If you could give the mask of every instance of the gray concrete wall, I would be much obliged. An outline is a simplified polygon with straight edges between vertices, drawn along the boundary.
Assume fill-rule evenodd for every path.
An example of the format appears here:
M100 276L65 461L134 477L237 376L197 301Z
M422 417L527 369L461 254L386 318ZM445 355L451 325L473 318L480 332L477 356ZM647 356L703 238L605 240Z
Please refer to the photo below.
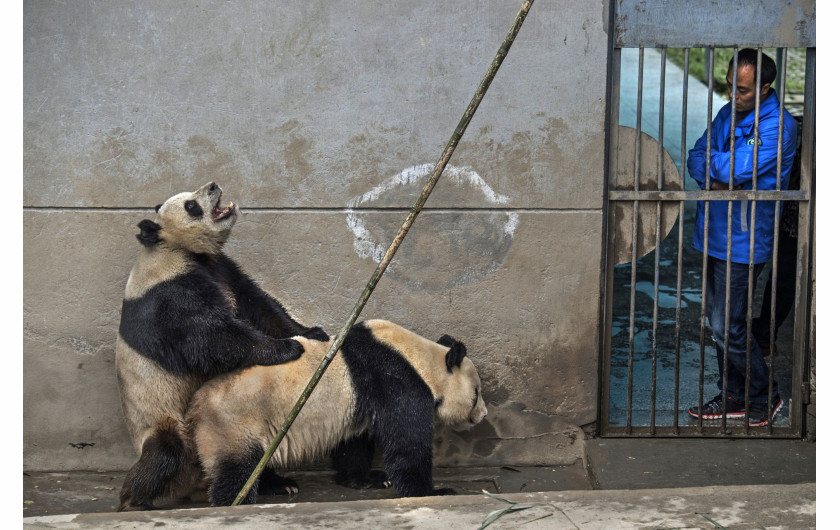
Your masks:
M113 360L122 291L138 249L136 224L170 195L215 180L245 212L228 245L228 254L303 321L337 332L419 191L429 164L434 164L514 18L519 2L382 2L320 1L283 5L269 1L184 3L157 1L91 3L32 0L24 4L23 36L24 218L24 469L125 469L135 461L120 412ZM440 464L561 463L580 457L582 427L595 421L597 407L599 270L601 246L605 93L607 54L606 7L599 2L574 0L536 3L440 183L361 316L391 319L432 338L447 332L464 340L483 378L489 420L469 433L440 436L437 453Z

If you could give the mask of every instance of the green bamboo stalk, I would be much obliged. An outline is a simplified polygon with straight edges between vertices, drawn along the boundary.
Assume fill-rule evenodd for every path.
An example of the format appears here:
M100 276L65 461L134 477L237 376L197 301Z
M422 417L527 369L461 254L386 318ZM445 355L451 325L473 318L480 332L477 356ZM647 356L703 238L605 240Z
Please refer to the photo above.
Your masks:
M231 505L238 506L250 490L274 453L339 349L350 329L354 324L373 291L439 179L516 37L534 0L524 0L504 40L457 126L414 206L403 223L399 231L369 280L344 326L335 338L324 358L262 458Z

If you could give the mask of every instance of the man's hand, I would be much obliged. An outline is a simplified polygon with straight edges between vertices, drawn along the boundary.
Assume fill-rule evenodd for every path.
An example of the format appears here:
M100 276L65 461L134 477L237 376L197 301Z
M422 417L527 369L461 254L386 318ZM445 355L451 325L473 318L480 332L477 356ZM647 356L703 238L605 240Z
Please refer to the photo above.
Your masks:
M718 181L711 179L711 183L710 188L712 190L729 190L729 185L726 183ZM744 185L733 186L733 190L741 190Z

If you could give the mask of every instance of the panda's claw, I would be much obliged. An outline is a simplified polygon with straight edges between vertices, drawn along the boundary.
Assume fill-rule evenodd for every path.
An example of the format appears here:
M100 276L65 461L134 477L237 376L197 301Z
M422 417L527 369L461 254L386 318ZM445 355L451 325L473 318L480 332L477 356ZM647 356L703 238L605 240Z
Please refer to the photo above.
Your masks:
M277 495L285 494L291 496L295 495L299 493L299 488L295 480L287 477L281 476L271 469L266 469L260 477L259 486L260 494Z

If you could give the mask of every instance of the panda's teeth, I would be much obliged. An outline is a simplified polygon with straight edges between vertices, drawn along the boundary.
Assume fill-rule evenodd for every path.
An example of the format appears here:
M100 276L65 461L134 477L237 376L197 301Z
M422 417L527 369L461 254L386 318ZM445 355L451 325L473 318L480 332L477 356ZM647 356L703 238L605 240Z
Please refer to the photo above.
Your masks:
M216 220L219 220L225 217L232 211L235 205L232 201L224 210L219 209L218 205L213 209L213 215Z

